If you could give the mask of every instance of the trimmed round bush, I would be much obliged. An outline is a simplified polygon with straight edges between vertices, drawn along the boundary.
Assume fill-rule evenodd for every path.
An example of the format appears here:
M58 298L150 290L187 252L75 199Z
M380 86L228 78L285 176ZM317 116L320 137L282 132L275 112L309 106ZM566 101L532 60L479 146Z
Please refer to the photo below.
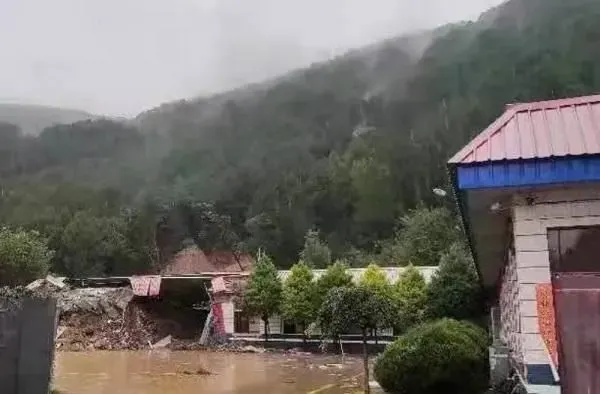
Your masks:
M376 380L388 394L481 394L488 388L487 335L484 330L472 324L449 319L444 319L414 327L386 348L385 352L376 360L374 372Z

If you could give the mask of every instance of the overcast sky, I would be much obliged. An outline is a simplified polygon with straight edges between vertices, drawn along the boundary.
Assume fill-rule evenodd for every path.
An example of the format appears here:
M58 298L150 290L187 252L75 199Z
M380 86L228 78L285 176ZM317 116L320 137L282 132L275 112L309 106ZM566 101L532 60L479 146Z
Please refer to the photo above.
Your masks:
M78 108L101 114L130 116L166 101L205 94L260 80L315 61L327 58L334 53L373 42L379 39L413 30L437 26L447 22L474 18L490 7L499 4L502 0L181 0L0 0L0 102L17 102Z

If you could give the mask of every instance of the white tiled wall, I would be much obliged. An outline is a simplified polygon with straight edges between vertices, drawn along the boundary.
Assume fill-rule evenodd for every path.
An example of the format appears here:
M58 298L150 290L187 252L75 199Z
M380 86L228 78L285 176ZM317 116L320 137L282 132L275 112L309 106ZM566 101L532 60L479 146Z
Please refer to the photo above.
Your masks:
M579 189L560 190L540 192L533 194L515 196L513 208L513 223L516 264L519 287L518 293L520 322L520 333L523 349L524 363L529 364L546 364L548 360L543 342L539 332L537 317L536 295L535 286L540 283L550 283L550 266L548 250L547 233L547 228L593 225L600 225L600 187L583 187ZM525 197L533 197L533 204L527 205Z
M234 334L234 306L233 302L229 301L230 302L222 302L221 305L223 313L223 317L225 329L226 334Z

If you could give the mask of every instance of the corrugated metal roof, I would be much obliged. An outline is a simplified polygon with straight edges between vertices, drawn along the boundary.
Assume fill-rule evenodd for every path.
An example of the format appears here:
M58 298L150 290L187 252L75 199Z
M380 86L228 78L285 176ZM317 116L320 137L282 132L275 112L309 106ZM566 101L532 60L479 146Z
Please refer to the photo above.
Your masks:
M593 154L600 154L600 95L512 105L507 106L505 113L448 161L452 164L464 164L508 160L560 157Z

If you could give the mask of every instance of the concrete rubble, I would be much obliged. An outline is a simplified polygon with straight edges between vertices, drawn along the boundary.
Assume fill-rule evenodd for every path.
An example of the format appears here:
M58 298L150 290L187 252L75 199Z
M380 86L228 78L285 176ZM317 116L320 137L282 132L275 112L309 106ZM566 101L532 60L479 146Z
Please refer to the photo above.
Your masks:
M119 349L139 348L147 345L147 341L152 341L146 330L141 327L139 331L134 333L135 321L130 321L126 315L133 296L131 289L127 288L85 288L83 289L64 289L56 293L57 305L60 313L59 326L57 332L62 334L57 339L57 347L62 350Z
M173 350L203 350L208 348L218 351L251 351L229 343L216 343L206 346L199 343L202 322L194 321L191 336L189 327L185 327L174 317L162 310L157 310L156 305L143 298L134 297L132 289L128 287L114 288L70 288L59 279L50 277L33 282L28 287L37 293L49 294L56 299L60 317L57 329L56 342L57 349L64 351L161 349L166 348ZM254 348L251 352L260 352L265 350ZM198 331L195 337L193 330Z

